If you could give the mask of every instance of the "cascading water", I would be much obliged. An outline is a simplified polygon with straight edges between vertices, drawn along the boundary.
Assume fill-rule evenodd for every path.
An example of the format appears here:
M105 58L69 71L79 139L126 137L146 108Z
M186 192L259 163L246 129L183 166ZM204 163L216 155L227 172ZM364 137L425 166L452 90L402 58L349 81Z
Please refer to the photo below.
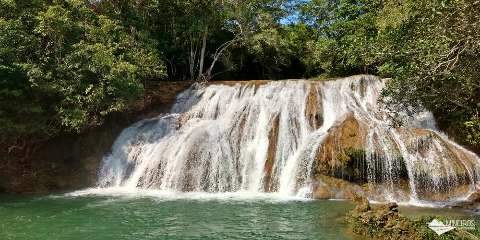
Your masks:
M324 82L302 81L281 81L262 84L238 83L234 86L213 85L203 88L191 88L178 96L170 114L139 122L124 130L115 143L110 154L104 158L98 181L99 188L150 189L173 192L274 192L284 196L307 195L312 193L318 174L330 174L319 169L339 168L334 163L338 157L338 152L346 153L342 140L346 136L336 137L343 124L349 121L356 124L351 135L359 139L356 147L361 150L359 162L365 163L356 169L372 189L371 199L378 194L385 200L419 201L423 199L434 200L430 193L446 193L450 196L461 197L477 189L480 171L480 159L435 130L435 121L430 113L421 113L403 128L392 128L384 109L377 101L385 82L373 76L357 76L349 78ZM328 145L332 141L337 144Z

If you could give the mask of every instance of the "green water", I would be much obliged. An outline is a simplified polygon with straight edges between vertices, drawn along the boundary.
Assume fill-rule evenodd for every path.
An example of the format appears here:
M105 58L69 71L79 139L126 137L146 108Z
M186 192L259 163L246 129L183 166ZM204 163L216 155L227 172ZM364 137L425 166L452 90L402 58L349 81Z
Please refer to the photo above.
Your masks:
M346 229L342 216L353 207L349 202L335 201L272 201L267 199L238 201L234 200L168 199L164 200L152 197L122 197L116 196L104 197L30 197L0 196L0 239L39 239L98 240L111 239L115 240L128 239L339 239L356 239ZM450 211L430 209L408 209L404 212L415 215L419 213L430 214L446 213Z
M299 201L277 202L262 200L257 201L193 200L180 199L163 201L152 198L128 198L98 197L54 198L50 197L30 198L6 197L2 196L0 203L0 239L77 239L82 240L119 239L352 239L347 233L341 216L353 206L345 202L327 201Z

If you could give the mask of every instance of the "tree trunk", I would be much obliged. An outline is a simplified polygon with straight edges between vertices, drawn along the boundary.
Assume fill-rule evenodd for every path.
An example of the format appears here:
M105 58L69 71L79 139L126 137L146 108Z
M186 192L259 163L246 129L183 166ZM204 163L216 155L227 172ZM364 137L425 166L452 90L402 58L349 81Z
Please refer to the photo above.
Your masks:
M196 62L197 46L198 48L197 44L194 44L194 40L192 36L190 36L190 51L189 64L190 78L193 79L195 78L195 66Z
M198 79L196 80L201 80L202 76L203 76L203 72L205 56L206 47L208 31L208 26L205 30L202 41L202 46L200 58L199 71L198 69L199 74L198 75Z
M235 38L222 44L216 51L214 55L213 60L209 68L205 74L205 76L206 80L210 80L212 76L213 69L216 63L222 55L224 51L239 40L241 39L241 36L240 35L236 35Z

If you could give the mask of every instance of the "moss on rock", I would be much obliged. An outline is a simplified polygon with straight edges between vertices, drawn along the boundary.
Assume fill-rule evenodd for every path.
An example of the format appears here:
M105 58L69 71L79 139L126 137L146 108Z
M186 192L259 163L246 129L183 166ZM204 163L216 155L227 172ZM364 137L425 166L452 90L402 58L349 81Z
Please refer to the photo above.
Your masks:
M419 235L416 231L412 222L398 213L398 207L396 203L391 203L374 208L371 207L366 199L362 199L354 210L350 212L350 214L347 219L351 226L354 233L365 236L378 239L421 239Z
M319 174L331 176L355 182L366 182L366 175L365 171L366 167L365 158L365 143L366 129L360 122L356 120L354 116L350 115L341 123L333 127L329 130L328 135L317 154L316 169Z
M349 213L346 219L349 224L352 231L356 234L373 239L417 240L432 240L439 239L444 240L448 239L453 240L470 240L479 239L480 232L478 228L471 231L467 231L460 229L455 229L439 236L435 232L428 228L428 224L434 219L442 220L442 217L424 217L417 219L410 219L400 214L396 203L390 203L372 207L365 198L356 198L357 207Z

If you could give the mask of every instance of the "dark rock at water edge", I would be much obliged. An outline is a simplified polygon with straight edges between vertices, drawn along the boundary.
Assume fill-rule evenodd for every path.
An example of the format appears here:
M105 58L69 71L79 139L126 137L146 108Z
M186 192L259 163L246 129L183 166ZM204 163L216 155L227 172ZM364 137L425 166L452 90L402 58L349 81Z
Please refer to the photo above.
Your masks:
M44 141L34 141L30 139L25 139L26 144L17 148L12 148L8 146L0 146L0 192L15 193L46 193L68 191L94 186L96 181L101 161L104 155L108 153L116 138L123 130L134 122L168 112L176 100L177 94L190 86L191 82L160 82L151 84L146 89L144 98L135 103L128 111L113 114L107 117L103 124L80 134L66 133L52 139Z

